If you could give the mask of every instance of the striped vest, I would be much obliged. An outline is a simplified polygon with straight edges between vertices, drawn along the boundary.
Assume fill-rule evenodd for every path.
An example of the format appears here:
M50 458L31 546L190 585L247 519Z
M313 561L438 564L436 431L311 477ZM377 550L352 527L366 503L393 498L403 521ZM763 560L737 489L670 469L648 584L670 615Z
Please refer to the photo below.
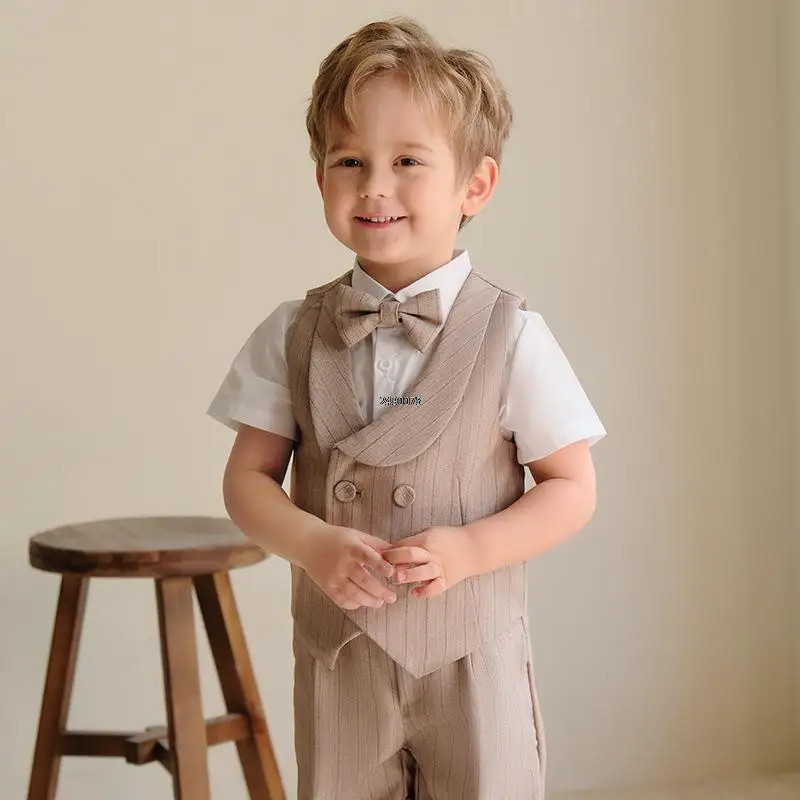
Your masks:
M341 341L334 320L338 283L350 283L352 270L322 286L309 290L287 334L287 360L291 397L300 432L292 464L291 499L299 507L332 524L351 527L393 542L433 526L459 526L498 512L516 501L524 492L524 469L516 460L516 445L500 436L499 411L505 364L512 345L513 319L526 302L471 269L419 375L405 395L419 399L418 404L388 406L371 424L365 424L354 388L351 354ZM526 563L521 563L460 582L435 598L415 598L407 585L393 585L398 600L381 608L339 609L297 565L292 565L292 611L297 635L315 657L332 669L342 646L363 632L372 638L393 660L417 678L462 657L503 632L527 610Z

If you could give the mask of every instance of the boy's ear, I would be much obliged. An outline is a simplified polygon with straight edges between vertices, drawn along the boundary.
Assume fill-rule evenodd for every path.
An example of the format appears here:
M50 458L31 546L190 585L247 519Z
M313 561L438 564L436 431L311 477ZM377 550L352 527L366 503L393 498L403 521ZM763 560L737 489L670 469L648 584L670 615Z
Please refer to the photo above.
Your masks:
M316 182L322 195L323 189L323 171L319 164L316 168Z
M476 215L486 204L492 195L497 185L499 174L499 167L494 158L485 155L467 185L467 191L462 207L462 214L471 217Z

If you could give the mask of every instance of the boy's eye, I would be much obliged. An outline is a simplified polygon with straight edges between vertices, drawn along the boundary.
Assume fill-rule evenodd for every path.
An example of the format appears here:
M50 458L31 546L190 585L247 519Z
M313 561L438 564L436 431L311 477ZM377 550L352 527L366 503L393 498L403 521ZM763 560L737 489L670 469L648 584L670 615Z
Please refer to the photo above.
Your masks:
M356 166L360 165L360 160L353 158L344 158L339 163L345 167ZM404 157L400 159L401 163L405 166L417 166L420 162L415 159L411 157ZM413 162L409 164L404 162Z

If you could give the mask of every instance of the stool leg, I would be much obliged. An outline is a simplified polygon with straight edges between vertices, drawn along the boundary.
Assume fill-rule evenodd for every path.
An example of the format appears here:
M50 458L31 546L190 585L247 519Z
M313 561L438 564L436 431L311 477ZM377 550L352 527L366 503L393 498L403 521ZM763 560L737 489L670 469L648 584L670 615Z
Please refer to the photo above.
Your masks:
M174 578L156 579L156 588L169 738L172 777L175 800L209 800L210 794L205 720L203 716L197 655L191 578Z
M73 685L89 579L71 575L63 575L61 585L53 631L28 794L28 800L54 800L61 763L61 739L65 730Z
M236 743L251 800L286 800L261 702L254 673L228 572L220 572L212 575L195 577L194 583L228 712L244 714L249 717L252 734L251 738Z

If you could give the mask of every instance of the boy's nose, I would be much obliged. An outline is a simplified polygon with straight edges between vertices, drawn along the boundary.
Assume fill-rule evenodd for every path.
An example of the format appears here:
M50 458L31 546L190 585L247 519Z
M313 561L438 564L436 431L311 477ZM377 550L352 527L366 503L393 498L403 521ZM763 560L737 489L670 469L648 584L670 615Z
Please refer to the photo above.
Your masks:
M373 173L363 179L361 186L359 188L359 194L362 200L370 197L388 197L391 193L391 180L388 176L378 175Z
M366 199L370 197L378 197L385 198L389 196L388 190L373 189L369 188L370 189L362 189L359 193L361 199Z

